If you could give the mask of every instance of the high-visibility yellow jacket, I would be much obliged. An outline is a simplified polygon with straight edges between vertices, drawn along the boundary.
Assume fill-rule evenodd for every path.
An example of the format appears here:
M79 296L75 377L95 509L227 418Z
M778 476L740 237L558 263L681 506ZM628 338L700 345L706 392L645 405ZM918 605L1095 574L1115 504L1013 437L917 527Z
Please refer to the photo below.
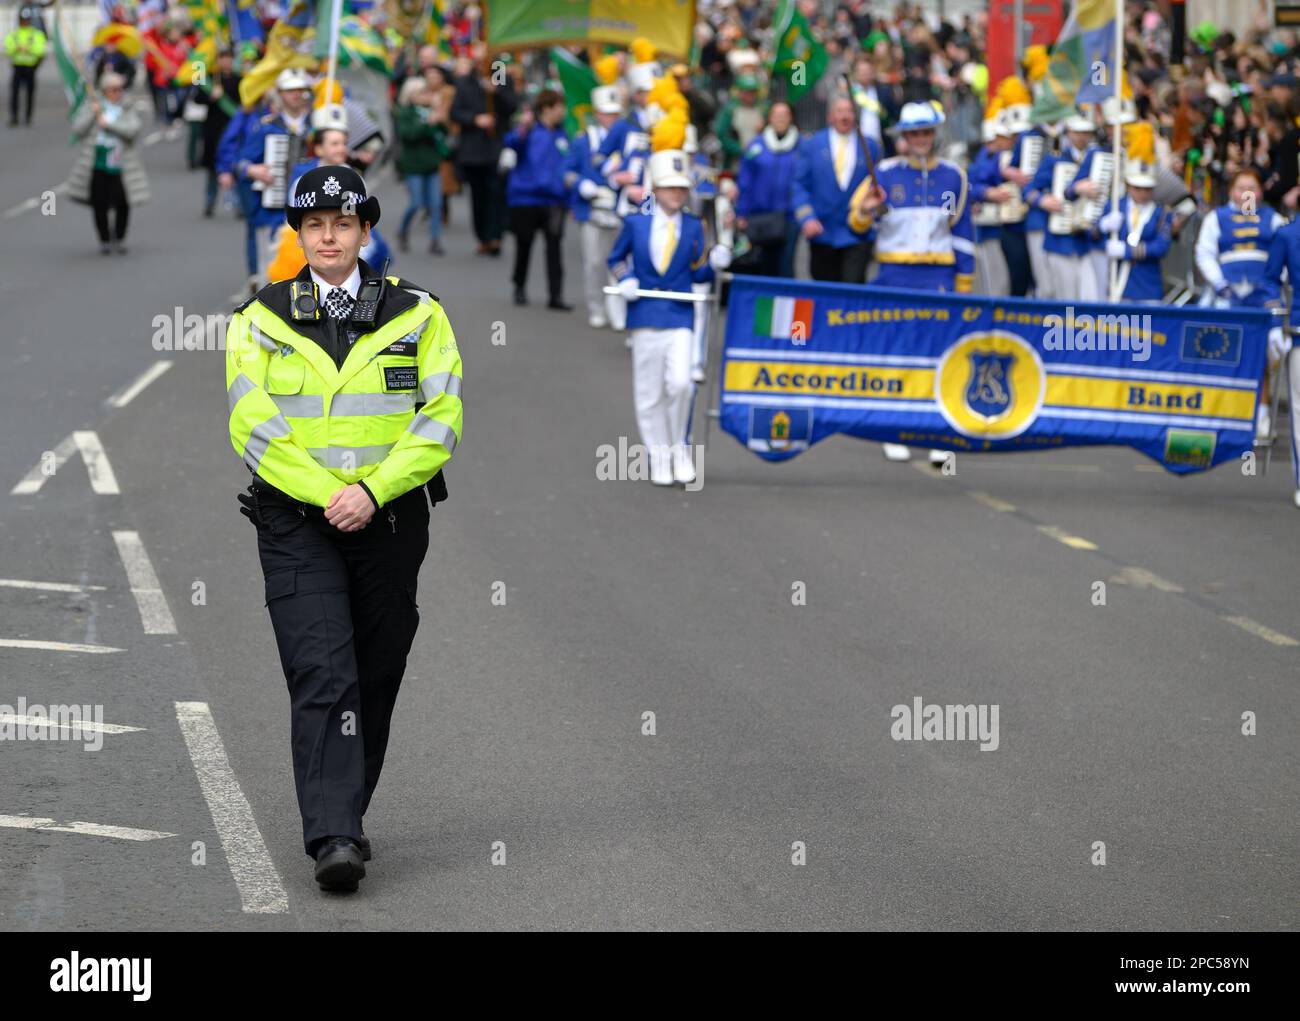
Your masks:
M324 508L335 491L361 480L380 506L430 480L451 457L462 431L462 366L455 339L445 312L434 296L390 275L375 327L355 340L340 369L324 346L311 338L329 327L323 321L304 323L293 320L289 307L290 281L270 285L235 311L227 333L226 366L230 436L234 449L259 478L297 500ZM362 277L373 275L363 263ZM298 279L311 280L306 268Z
M34 66L42 60L46 52L47 42L46 35L34 26L21 26L9 32L5 39L6 52L16 66Z

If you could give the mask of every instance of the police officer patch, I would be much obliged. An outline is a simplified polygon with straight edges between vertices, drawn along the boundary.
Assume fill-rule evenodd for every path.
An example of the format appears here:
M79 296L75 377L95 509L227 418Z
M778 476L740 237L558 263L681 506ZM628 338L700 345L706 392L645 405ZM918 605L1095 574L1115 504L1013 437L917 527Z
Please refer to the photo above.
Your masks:
M332 197L337 195L342 188L336 177L331 176L326 180L322 186L324 193Z
M418 369L414 366L392 366L383 368L385 391L414 390L418 388Z

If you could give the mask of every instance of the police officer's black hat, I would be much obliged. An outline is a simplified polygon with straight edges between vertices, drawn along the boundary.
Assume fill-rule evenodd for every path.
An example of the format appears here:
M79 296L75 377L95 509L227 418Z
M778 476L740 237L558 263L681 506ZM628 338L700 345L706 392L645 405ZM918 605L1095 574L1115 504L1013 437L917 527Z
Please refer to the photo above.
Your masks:
M377 225L380 217L380 207L377 197L370 195L363 177L349 166L322 165L306 172L297 181L287 198L285 206L286 221L294 230L298 230L304 213L312 210L341 209L356 213L363 224Z

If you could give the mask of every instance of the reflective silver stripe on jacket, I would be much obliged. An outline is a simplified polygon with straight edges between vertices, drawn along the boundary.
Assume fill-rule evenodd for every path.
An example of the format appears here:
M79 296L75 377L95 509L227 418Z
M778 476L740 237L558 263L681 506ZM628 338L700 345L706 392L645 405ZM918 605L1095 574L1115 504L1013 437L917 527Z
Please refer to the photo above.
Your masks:
M245 445L244 460L253 470L257 470L266 451L273 439L288 436L291 431L283 416L278 413L265 421L254 427Z
M242 397L256 388L254 383L243 373L239 373L231 383L228 389L228 407L231 414L233 414L235 406Z
M432 419L420 413L416 413L407 431L417 436L442 444L447 450L449 455L453 452L458 441L457 436L450 426Z
M445 393L461 398L463 382L462 378L449 372L440 372L429 375L420 381L420 393L424 403L428 403L441 393Z
M250 323L250 329L253 336L257 341L261 347L273 353L279 351L279 345L264 334L258 326Z
M312 417L322 417L324 413L323 399L321 395L292 395L270 394L271 398L284 416L305 418Z
M362 416L392 414L412 411L416 407L414 393L405 393L339 393L333 397L330 407L330 416Z
M308 448L308 453L320 464L325 467L346 470L353 470L359 467L381 463L394 444L383 444L370 446L352 447L332 446L325 448Z

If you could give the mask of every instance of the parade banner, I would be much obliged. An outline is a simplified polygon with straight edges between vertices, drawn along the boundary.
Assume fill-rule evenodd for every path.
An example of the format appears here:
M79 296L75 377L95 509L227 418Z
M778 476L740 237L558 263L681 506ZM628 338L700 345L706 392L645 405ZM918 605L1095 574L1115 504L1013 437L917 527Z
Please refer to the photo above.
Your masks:
M683 58L690 53L696 20L694 0L489 0L486 4L486 40L490 52L580 43L609 43L626 46L639 37L648 39L661 54Z
M1098 444L1127 444L1181 475L1240 458L1253 444L1257 401L1271 316L1263 311L1144 305L1077 304L950 294L737 275L732 279L723 356L720 411L722 428L764 459L784 461L834 433L961 452L1029 451Z

